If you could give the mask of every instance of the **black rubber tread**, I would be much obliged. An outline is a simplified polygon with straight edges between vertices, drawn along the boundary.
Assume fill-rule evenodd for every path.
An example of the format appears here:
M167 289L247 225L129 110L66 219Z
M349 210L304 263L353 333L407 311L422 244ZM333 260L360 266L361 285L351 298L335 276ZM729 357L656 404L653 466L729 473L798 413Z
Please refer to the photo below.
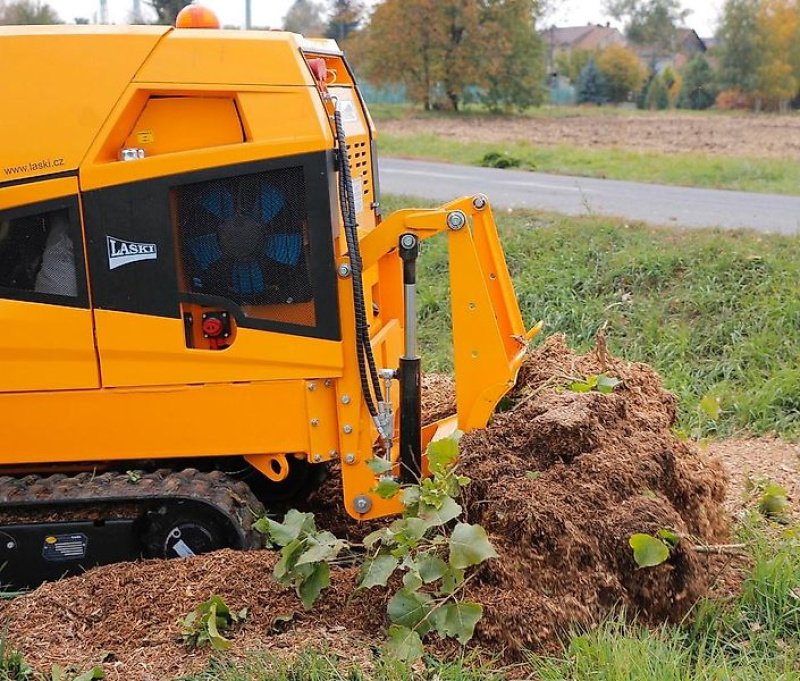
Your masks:
M18 478L6 476L0 477L0 511L25 508L50 511L78 505L116 504L126 502L140 503L188 501L209 507L229 524L239 541L238 549L260 548L263 544L262 536L252 528L254 519L264 513L264 507L246 484L219 471L203 472L193 469L178 470L160 470L150 473L142 473L138 479L126 473L106 472L99 474L85 472L74 475L56 474L48 476L30 475Z

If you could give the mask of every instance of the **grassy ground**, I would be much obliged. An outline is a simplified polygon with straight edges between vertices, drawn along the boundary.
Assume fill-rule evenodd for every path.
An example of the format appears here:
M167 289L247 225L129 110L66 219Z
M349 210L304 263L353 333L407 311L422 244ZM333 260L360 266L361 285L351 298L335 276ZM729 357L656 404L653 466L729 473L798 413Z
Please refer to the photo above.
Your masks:
M597 330L605 324L611 350L631 360L644 361L656 367L681 400L681 429L696 436L774 432L793 439L800 434L800 238L744 232L686 231L631 225L609 218L574 218L519 211L497 215L502 239L525 320L544 320L548 332L563 332L581 351L592 347ZM440 237L425 245L420 265L420 329L423 360L426 371L449 371L451 367L450 319L445 240ZM712 419L699 406L705 398L721 401L720 417ZM387 197L386 210L426 202Z
M790 159L758 159L714 156L695 153L673 154L634 151L622 149L596 149L565 145L542 147L523 142L492 143L463 141L430 134L408 136L382 134L379 142L381 153L387 156L443 161L471 165L481 165L487 154L499 154L518 163L518 168L548 173L674 185L796 195L800 195L800 164Z
M697 605L692 617L679 626L666 626L656 631L628 624L620 617L589 633L575 633L566 645L564 655L554 658L531 656L528 665L505 669L466 660L444 663L428 657L425 670L412 670L376 655L370 671L345 665L330 653L307 650L291 663L255 653L246 662L222 662L211 666L207 672L192 677L191 681L388 681L492 681L511 678L545 681L696 681L788 681L800 678L800 535L796 529L764 531L765 521L753 517L743 523L740 540L749 543L754 565L739 597L725 601L703 601Z

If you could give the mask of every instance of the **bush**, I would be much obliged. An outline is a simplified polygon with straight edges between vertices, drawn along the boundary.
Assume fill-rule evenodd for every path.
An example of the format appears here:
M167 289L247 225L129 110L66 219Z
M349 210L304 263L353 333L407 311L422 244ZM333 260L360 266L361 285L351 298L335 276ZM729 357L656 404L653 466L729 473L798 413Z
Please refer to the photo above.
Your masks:
M699 54L694 57L686 66L683 76L684 81L678 100L678 107L685 109L702 110L710 108L715 102L717 90L714 80L714 73L708 61L704 56Z
M653 78L647 90L645 101L645 108L652 110L665 110L669 108L670 101L669 98L669 91L665 83L662 78L657 76Z

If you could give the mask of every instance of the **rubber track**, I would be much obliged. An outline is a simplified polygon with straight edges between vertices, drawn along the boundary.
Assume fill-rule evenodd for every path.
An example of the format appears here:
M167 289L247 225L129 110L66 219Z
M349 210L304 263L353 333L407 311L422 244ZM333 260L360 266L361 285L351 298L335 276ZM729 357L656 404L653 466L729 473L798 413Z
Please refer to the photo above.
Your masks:
M72 475L56 474L49 476L30 475L19 478L0 476L0 509L39 508L51 510L79 504L90 504L95 507L100 503L116 504L122 502L146 503L153 502L189 501L206 505L228 521L237 534L243 549L260 548L263 542L260 535L252 527L254 519L264 513L264 507L244 482L236 480L219 471L201 472L194 469L186 469L181 471L165 470L141 474L141 478L134 482L127 473L109 472L98 474L87 472Z

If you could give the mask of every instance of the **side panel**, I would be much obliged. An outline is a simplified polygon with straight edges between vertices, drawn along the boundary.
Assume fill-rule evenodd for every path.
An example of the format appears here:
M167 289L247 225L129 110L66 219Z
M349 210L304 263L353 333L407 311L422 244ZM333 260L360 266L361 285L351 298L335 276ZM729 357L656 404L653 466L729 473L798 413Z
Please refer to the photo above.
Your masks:
M141 386L339 376L343 368L332 241L330 155L322 153L216 168L84 192L98 346L104 387ZM203 311L227 311L236 325L220 348L199 347L187 338L187 325L196 330ZM263 230L273 230L262 249L276 245L278 252L269 257L233 252L250 238L261 237ZM283 278L282 260L302 266L305 278L300 284ZM308 320L296 320L290 315L291 307L308 313ZM302 224L305 235L282 233ZM285 292L291 289L303 295L297 299ZM277 277L274 285L266 286L271 277ZM287 176L298 184L286 185Z
M0 189L0 346L0 392L47 390L74 390L100 387L92 318L87 291L76 178L64 178ZM4 422L10 417L4 413Z

